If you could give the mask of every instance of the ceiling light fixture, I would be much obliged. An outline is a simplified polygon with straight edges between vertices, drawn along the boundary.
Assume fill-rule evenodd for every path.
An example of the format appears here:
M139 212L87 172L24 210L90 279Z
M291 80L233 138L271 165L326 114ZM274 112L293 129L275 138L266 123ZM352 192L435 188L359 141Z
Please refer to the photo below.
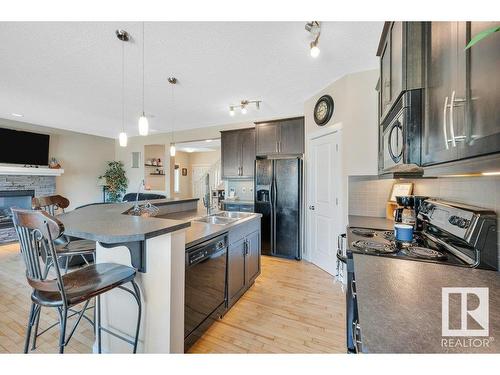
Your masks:
M18 113L11 113L12 116L17 117L23 117L23 115Z
M230 105L229 108L229 115L234 117L235 113L235 108L240 108L242 114L246 114L248 111L248 105L251 104L255 104L255 107L258 111L260 108L260 103L263 101L259 100L241 100L239 105Z
M125 30L119 29L116 31L116 35L119 40L123 42L122 45L122 130L119 134L119 145L122 147L127 147L128 139L127 135L125 131L125 72L125 65L124 50L125 42L128 42L130 38L129 34Z
M317 58L320 54L320 50L318 46L319 42L319 38L321 33L321 27L320 22L316 21L312 21L307 23L306 22L305 29L313 35L314 39L309 45L310 49L310 54L313 58Z
M149 125L148 120L145 114L144 106L145 100L145 24L143 21L142 26L142 114L139 118L138 127L140 136L147 136L149 132Z
M169 76L168 81L171 85L171 90L172 120L172 129L171 138L170 151L170 155L171 157L175 157L176 153L176 149L174 135L175 116L175 112L174 91L174 87L177 83L177 79L174 77L170 77Z

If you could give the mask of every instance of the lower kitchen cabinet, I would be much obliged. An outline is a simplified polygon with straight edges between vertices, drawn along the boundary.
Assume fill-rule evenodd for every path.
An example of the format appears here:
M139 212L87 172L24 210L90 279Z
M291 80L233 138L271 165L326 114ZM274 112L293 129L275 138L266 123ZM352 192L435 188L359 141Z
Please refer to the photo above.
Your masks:
M254 282L256 278L260 273L261 266L260 257L261 253L260 238L260 218L238 226L229 232L228 263L228 308L232 306Z

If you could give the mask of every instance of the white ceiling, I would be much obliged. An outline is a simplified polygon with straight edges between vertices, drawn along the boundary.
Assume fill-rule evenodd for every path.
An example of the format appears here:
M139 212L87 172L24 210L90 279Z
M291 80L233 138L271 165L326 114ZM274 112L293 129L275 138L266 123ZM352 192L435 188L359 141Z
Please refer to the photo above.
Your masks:
M152 115L149 126L156 132L171 131L173 114L167 77L174 75L180 82L175 88L175 130L203 127L302 114L304 101L336 79L349 73L377 67L376 49L383 22L323 22L320 43L321 53L318 59L311 58L307 49L312 36L304 30L304 22L157 22L145 24L146 113ZM123 28L131 34L133 41L125 45L125 127L129 135L137 135L137 120L141 111L142 66L141 62L142 24L122 22L48 22L40 23L18 22L0 22L0 117L103 136L116 137L121 128L121 42L115 36L115 29ZM247 115L237 114L233 117L228 116L228 105L237 103L242 99L258 99L263 100L260 111L251 108ZM11 113L21 113L23 118L13 117Z

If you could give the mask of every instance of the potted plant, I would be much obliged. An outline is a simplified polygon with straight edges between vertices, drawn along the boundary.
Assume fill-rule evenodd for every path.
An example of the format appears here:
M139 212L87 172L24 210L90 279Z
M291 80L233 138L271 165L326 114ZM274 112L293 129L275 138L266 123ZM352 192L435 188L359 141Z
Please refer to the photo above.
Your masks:
M128 186L128 180L126 177L126 175L123 162L119 161L109 161L107 164L107 168L105 172L102 176L99 176L99 179L104 179L104 182L106 190L107 202L120 202L123 195L125 193Z

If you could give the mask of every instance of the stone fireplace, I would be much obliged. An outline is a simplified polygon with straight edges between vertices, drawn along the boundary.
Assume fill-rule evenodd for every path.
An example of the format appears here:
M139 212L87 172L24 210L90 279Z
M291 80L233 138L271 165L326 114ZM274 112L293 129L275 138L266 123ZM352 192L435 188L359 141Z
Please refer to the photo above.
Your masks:
M31 201L34 196L42 196L55 194L55 176L18 175L0 175L0 244L17 241L17 236L12 221L10 208L13 207L31 209Z

